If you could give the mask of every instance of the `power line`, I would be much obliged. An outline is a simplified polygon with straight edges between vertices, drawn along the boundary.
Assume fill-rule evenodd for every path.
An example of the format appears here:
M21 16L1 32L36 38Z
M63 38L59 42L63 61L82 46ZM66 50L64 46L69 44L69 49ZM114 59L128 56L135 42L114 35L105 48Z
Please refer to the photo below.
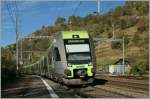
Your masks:
M100 14L100 0L97 0L97 6L98 14Z
M80 1L77 6L72 15L73 17L77 11L79 6L81 5L82 1Z
M14 25L16 25L16 28L15 29L16 29L16 69L17 71L16 71L16 74L18 74L18 70L19 70L19 64L18 64L19 57L18 56L19 56L19 53L18 52L19 50L18 49L19 32L18 32L18 16L17 16L17 5L16 5L16 8L14 8L15 10L16 11L15 14L12 12L12 10L10 7L7 3L5 3L9 14L13 24L14 23ZM14 16L15 16L15 19L14 19ZM16 19L16 20L15 20Z
M11 19L12 23L15 24L15 20L13 16L13 13L10 7L6 2L5 4L6 6Z
M14 1L15 11L16 16L19 16L18 12L18 8L17 1Z
M57 11L58 9L57 13L58 11L57 16L60 16L61 12L61 9L58 8ZM62 8L65 6L66 1L63 1L62 4L63 5Z

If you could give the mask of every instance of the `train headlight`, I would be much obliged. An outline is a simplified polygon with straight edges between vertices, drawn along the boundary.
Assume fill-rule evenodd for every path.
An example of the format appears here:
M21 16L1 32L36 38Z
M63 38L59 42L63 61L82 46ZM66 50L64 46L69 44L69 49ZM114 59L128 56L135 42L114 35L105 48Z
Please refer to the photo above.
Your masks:
M68 62L68 67L71 67L73 65L69 63Z
M92 62L90 62L89 61L88 66L92 66Z

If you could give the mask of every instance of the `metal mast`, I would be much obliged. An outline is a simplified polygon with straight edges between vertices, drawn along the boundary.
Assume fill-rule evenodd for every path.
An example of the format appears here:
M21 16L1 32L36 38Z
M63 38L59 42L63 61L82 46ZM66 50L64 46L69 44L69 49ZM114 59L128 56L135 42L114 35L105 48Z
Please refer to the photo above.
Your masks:
M100 0L97 0L97 11L99 15L100 13Z
M113 32L113 33L112 36L113 34L112 38L115 39L115 35L114 24L112 24Z
M125 69L124 56L124 36L122 42L123 40L123 44L122 48L123 46L123 51L122 56L123 54L123 76L125 73Z
M19 36L18 29L18 17L16 15L16 67L17 73L19 68L18 63L18 40Z

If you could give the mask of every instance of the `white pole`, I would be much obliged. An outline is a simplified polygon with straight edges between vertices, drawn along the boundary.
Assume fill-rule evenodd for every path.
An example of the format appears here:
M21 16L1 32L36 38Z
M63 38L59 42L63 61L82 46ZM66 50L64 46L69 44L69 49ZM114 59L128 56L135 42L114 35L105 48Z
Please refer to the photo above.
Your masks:
M114 28L114 24L112 24L113 30L113 37L111 38L115 39L115 35Z
M97 6L98 14L100 14L100 0L97 0Z
M16 17L16 67L17 73L19 68L18 65L18 41L19 37L18 28L18 17Z
M124 36L123 38L123 75L125 74L125 70L124 57Z
M21 40L20 43L21 41L21 47L20 45L21 49L20 47L21 51L20 49L21 53L20 52L21 55L21 59L20 64L22 69L23 62L22 49L22 37Z
M21 39L21 62L22 60L22 37Z

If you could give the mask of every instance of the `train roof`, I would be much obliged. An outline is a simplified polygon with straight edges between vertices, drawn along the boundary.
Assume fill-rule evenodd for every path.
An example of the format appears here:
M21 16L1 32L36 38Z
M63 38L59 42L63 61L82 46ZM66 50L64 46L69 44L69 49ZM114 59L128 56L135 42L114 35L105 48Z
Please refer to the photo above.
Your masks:
M62 38L65 39L71 39L76 38L76 37L80 39L81 38L89 38L89 35L87 31L61 31L62 35Z

